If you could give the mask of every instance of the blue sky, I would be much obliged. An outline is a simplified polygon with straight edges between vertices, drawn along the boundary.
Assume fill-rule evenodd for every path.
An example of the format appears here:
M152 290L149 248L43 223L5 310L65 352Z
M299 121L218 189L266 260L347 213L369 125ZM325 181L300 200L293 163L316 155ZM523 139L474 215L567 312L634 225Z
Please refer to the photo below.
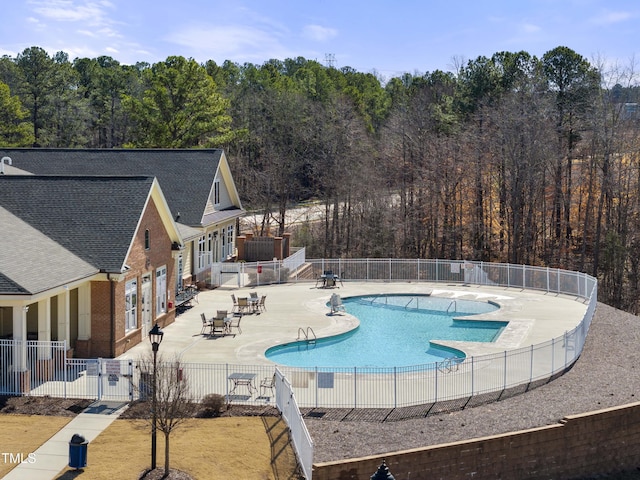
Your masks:
M453 72L456 64L501 51L526 51L539 57L556 46L567 46L588 59L629 65L634 55L640 54L640 3L636 0L388 0L152 0L13 0L4 0L0 38L0 54L14 57L28 47L40 46L51 54L63 50L70 58L109 55L124 64L161 61L172 55L181 55L202 62L207 60L262 64L267 60L301 57L326 63L329 58L337 68L348 66L362 72L375 72L386 78L408 73L422 73L439 69Z

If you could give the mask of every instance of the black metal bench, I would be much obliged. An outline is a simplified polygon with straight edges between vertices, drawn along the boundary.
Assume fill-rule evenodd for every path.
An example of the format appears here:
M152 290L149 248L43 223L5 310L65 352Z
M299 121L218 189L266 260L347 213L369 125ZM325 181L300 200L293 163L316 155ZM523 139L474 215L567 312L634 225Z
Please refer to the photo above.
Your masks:
M175 302L176 304L176 314L179 314L185 311L187 308L192 306L191 302L195 300L198 304L198 288L194 285L187 285L181 290L176 294Z

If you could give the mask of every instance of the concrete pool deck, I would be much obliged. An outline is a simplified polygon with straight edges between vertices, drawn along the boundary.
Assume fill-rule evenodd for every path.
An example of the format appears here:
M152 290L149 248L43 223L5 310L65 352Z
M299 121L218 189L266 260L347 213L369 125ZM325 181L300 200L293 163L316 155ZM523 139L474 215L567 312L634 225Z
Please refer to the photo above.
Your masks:
M587 304L580 299L565 295L513 288L441 283L393 282L346 282L338 288L322 289L313 282L262 286L254 288L219 288L200 292L197 303L176 318L174 323L162 329L165 333L160 352L167 356L179 354L184 363L199 363L261 365L274 365L264 355L265 350L272 346L297 340L301 329L306 333L310 327L318 338L334 335L350 330L358 325L358 320L345 313L331 315L327 303L332 293L337 293L343 298L351 296L400 293L407 294L429 294L440 297L494 302L501 307L497 311L475 316L479 319L509 321L508 325L497 341L492 343L456 342L443 343L464 351L469 356L500 352L541 343L561 336L577 326L585 314ZM242 334L210 337L200 333L202 329L201 312L210 318L219 310L232 310L231 293L238 297L248 296L253 290L260 296L266 295L266 310L258 314L243 315L241 322ZM149 342L145 340L117 358L138 359L151 351Z

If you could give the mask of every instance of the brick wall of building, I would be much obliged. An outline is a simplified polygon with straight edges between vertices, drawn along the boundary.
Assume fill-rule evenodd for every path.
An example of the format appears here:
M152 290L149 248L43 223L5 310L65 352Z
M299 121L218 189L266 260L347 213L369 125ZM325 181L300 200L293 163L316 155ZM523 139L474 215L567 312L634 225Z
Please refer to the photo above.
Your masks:
M143 216L133 241L129 256L125 262L130 268L118 281L92 282L91 297L91 340L83 348L90 357L108 357L120 355L132 346L142 341L141 329L142 325L141 298L142 278L144 274L152 274L152 322L158 321L161 328L175 321L175 309L168 309L167 313L157 316L155 298L156 294L155 273L157 267L167 266L167 291L171 297L167 299L167 305L175 299L175 260L172 255L172 242L165 229L155 203L151 199ZM125 291L126 283L135 278L137 279L138 296L138 310L137 317L138 329L125 333ZM145 249L145 233L148 229L149 235L149 248ZM113 305L113 332L112 329L112 301ZM113 299L111 289L113 287Z
M111 332L110 328L111 324L111 290L113 282L105 281L93 281L91 284L91 337L86 348L87 352L87 358L96 357L111 357ZM75 353L80 357L81 351L79 350Z
M619 407L566 417L560 423L539 428L477 439L337 462L318 463L314 465L313 480L369 480L384 458L390 471L396 479L413 478L458 480L471 478L475 480L516 479L569 479L636 469L640 463L640 402Z

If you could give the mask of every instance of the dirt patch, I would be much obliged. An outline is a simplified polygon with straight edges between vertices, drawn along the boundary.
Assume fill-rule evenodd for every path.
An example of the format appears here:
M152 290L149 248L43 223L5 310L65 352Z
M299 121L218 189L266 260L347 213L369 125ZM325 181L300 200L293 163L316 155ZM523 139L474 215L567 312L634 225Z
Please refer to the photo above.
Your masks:
M94 401L87 399L65 399L49 397L21 396L17 397L13 396L0 396L0 414L42 415L73 417L88 407Z
M264 406L244 405L239 405L229 404L221 408L219 412L213 412L204 405L199 404L194 406L192 417L197 418L228 417L259 416L277 417L280 415L276 407L268 405ZM151 409L148 401L135 401L130 403L128 408L121 414L119 418L124 419L144 419L149 418Z
M169 469L169 474L165 476L164 469L160 468L156 468L158 469L143 472L139 477L139 480L193 480L193 477L186 473L178 470Z
M65 399L50 397L22 396L18 397L10 396L0 396L0 414L41 415L73 417L84 410L92 404L94 400L86 399ZM194 406L192 417L197 418L226 417L257 416L279 417L279 412L275 407L269 405L261 406L228 404L222 407L219 412L213 412L204 405L199 404ZM130 403L129 407L121 414L120 419L142 419L149 418L150 406L148 401L135 401Z

